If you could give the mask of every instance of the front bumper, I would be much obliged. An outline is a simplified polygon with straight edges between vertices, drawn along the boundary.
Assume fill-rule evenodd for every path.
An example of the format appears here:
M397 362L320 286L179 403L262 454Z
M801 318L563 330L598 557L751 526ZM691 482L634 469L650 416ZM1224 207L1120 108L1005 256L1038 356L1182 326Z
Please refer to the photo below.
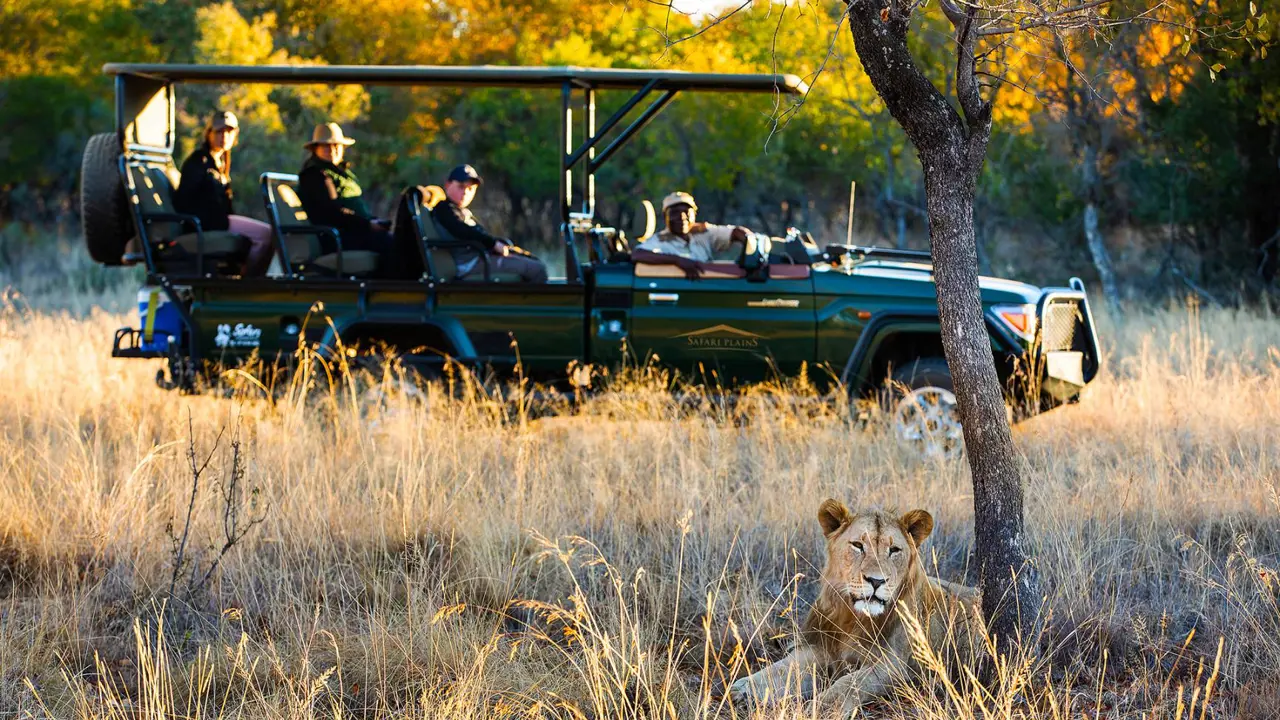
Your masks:
M1096 377L1101 365L1101 357L1095 324L1083 283L1079 278L1071 278L1068 288L1051 288L1044 291L1038 303L1039 335L1038 349L1040 372L1040 387L1042 398L1050 406L1068 402L1078 397L1083 388Z

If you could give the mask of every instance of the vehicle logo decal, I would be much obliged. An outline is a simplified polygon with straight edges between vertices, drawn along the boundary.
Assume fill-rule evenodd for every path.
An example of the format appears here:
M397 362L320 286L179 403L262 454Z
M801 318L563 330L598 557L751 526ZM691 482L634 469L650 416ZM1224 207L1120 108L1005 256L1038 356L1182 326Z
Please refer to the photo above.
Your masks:
M778 298L774 299L765 299L747 302L748 307L757 308L798 308L801 302L797 299L789 299Z
M218 324L214 340L215 345L220 348L259 347L262 330L248 323L238 323L233 326L229 324Z
M758 348L760 340L765 339L764 336L746 331L727 325L721 325L672 336L672 338L685 338L690 349L707 349L737 351L749 351Z

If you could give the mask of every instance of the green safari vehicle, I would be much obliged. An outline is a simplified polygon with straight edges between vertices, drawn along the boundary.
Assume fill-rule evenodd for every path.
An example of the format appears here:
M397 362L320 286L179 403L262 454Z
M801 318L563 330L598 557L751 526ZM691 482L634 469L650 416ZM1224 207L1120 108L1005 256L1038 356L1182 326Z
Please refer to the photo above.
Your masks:
M114 337L113 356L168 360L156 379L167 387L192 388L199 373L255 356L268 360L293 354L301 340L323 348L393 347L405 364L428 371L449 361L563 384L572 364L611 366L645 359L727 387L801 373L861 397L888 397L900 438L937 447L957 447L961 443L949 373L941 345L935 289L928 253L818 242L794 229L785 238L751 237L736 258L710 265L701 280L691 281L675 266L632 263L626 234L595 222L595 172L682 92L805 93L808 87L794 75L719 74L564 67L307 66L237 66L108 64L116 89L116 130L93 137L86 147L82 179L83 229L91 256L106 265L145 264L148 284L140 293L140 327L121 328ZM394 233L417 248L422 274L414 280L377 279L367 252L342 252L337 230L308 224L296 198L293 175L266 172L260 177L264 207L276 233L274 268L266 277L239 277L236 270L247 247L243 237L203 230L196 218L173 213L170 196L174 184L175 87L190 82L358 84L558 89L561 102L559 228L566 274L543 285L525 284L486 271L476 280L457 280L449 252L451 244L434 226L422 190L409 187L402 196ZM992 351L1012 407L1034 412L1074 401L1098 372L1101 355L1083 284L1074 277L1066 287L1041 288L1006 279L980 279ZM629 99L598 125L595 96L600 91L631 91ZM303 322L318 301L332 322ZM318 239L329 233L339 252L321 256Z

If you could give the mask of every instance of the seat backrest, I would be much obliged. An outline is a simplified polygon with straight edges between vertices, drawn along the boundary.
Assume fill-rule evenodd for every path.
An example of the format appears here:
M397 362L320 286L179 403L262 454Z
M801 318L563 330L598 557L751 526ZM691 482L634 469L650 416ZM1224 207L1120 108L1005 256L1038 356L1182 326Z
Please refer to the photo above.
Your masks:
M454 280L458 273L456 260L452 250L448 248L432 247L432 243L438 241L451 241L455 239L437 223L432 212L437 205L445 200L447 196L441 186L432 185L423 187L423 206L425 210L423 220L424 232L423 236L429 249L437 277L442 280Z
M170 240L183 232L180 224L169 222L146 222L146 215L154 213L174 213L172 198L172 183L165 167L140 161L134 160L126 162L124 176L125 188L131 202L138 212L139 237L144 238L153 245Z
M432 247L433 241L441 241L449 239L436 223L431 211L446 197L442 187L432 186L410 186L403 191L398 207L394 231L399 242L413 242L418 249L424 270L437 280L446 281L454 279L457 274L457 266L451 251L447 248ZM409 238L410 231L413 237Z
M307 214L296 191L298 176L279 173L263 173L261 180L263 186L265 206L272 224L276 227L292 224L305 224L309 222Z
M397 203L392 228L392 234L395 245L401 251L402 275L407 278L421 278L431 274L429 268L431 267L423 233L422 204L422 191L418 186L408 186L401 193Z
M282 247L288 264L285 272L292 272L293 266L307 263L321 255L322 249L319 238L310 233L289 233L288 228L292 225L305 225L310 222L296 191L298 176L280 173L264 173L260 178L267 217L276 235L278 251Z

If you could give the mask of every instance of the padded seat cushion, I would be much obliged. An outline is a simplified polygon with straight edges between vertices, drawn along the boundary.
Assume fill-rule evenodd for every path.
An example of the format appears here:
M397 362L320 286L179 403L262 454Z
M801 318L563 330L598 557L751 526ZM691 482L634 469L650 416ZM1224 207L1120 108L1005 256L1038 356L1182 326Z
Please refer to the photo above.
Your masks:
M204 254L236 255L247 252L249 241L247 237L227 231L210 231L204 233ZM188 253L194 254L198 253L198 237L196 233L187 233L174 238L174 242Z
M353 275L357 276L364 275L374 272L377 268L379 255L372 251L357 251L353 250L342 252L342 275ZM333 272L337 272L338 260L338 253L332 253L316 257L311 264Z

